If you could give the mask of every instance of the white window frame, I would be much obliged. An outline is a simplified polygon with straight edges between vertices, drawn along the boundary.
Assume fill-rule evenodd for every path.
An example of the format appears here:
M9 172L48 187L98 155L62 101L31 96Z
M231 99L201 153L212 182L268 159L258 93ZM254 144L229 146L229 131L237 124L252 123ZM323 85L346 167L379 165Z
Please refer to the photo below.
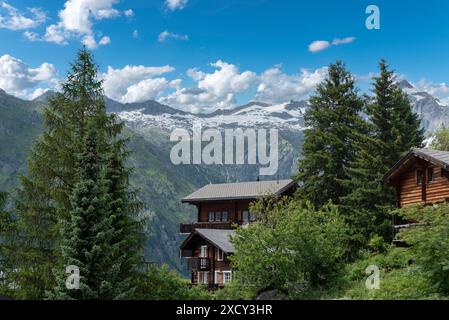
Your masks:
M208 221L210 222L214 222L215 220L215 212L211 211L209 211L208 214Z
M202 284L207 285L209 284L209 271L203 271L203 280Z
M222 271L223 277L223 285L227 285L226 284L231 282L232 280L232 275L233 277L232 271ZM227 275L229 278L229 280L226 279Z
M202 245L200 248L200 258L207 258L207 245Z
M249 223L249 221L250 215L248 210L243 210L242 213L242 220L244 224ZM246 215L246 220L245 217L245 213Z
M219 249L221 248L216 248L216 255L217 261L223 261L224 259L224 254L223 250Z
M221 218L222 222L227 222L229 218L228 211L223 211L221 214Z
M220 270L215 270L214 273L214 285L218 285L219 284L218 281L218 276L220 272Z

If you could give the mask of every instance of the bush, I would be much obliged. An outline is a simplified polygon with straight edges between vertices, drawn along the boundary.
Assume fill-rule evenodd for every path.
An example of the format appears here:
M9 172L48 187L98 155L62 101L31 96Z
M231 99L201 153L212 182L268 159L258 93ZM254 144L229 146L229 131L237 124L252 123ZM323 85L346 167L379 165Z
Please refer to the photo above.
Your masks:
M190 281L179 276L175 271L171 271L166 265L161 266L151 265L146 272L139 275L136 280L136 299L145 300L206 300L211 299L211 295L203 286L191 286Z
M342 268L343 259L347 245L347 228L334 205L328 205L319 210L315 210L310 203L291 201L284 199L261 200L251 209L255 212L260 212L259 220L248 227L237 229L237 235L232 240L236 248L236 252L231 258L232 263L238 274L237 280L253 294L266 288L273 288L291 299L304 298L312 291L324 287L329 284Z
M402 209L398 212L408 221L416 221L420 226L403 230L399 235L410 247L417 264L422 268L423 272L428 273L433 283L437 285L440 292L444 295L449 295L449 204L446 203L442 204L436 204L432 206L415 206Z

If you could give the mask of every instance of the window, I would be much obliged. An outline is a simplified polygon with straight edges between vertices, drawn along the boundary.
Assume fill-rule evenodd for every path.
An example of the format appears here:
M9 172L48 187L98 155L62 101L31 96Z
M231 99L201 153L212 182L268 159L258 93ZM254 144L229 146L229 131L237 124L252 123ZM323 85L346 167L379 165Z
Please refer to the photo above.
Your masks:
M417 170L416 173L416 181L417 185L422 185L423 179L423 172L421 170Z
M215 218L215 213L213 212L209 212L208 214L209 220L208 218L209 222L213 222Z
M427 171L427 181L430 182L434 181L434 169L432 168L428 168Z
M223 284L224 284L228 283L232 281L232 271L223 271Z
M249 212L245 210L244 212L243 210L243 219L242 219L244 223L248 223L249 219Z
M256 221L257 219L257 213L253 212L251 212L250 215L250 221Z
M221 249L217 248L216 249L216 253L217 261L223 261L223 251Z
M220 271L218 270L217 269L214 273L214 284L217 285L219 284L219 275Z
M205 285L209 284L209 273L210 272L207 271L203 272L203 284L205 284Z
M202 247L201 245L200 252L200 257L203 258L207 258L207 245L203 245Z
M215 221L217 222L221 221L222 216L221 212L215 212Z
M222 214L222 221L224 222L228 221L228 213L227 211L223 211Z

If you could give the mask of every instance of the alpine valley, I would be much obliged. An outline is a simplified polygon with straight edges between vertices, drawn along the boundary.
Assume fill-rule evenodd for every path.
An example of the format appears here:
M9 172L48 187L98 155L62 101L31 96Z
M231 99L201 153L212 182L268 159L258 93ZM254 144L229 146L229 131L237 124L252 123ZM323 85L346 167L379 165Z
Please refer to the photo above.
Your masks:
M173 129L178 128L190 129L194 121L200 122L204 128L212 127L221 129L230 128L276 128L279 132L279 165L278 176L259 178L264 179L287 178L296 171L305 129L304 115L308 107L308 101L293 101L286 103L273 105L260 102L255 102L225 110L220 110L207 114L195 114L184 112L152 100L140 103L124 104L105 98L107 111L116 113L126 125L125 133L130 139L129 147L132 152L130 163L134 168L132 182L145 206L145 212L149 217L146 259L150 262L165 263L185 274L185 269L179 257L179 244L183 237L179 233L179 223L195 221L194 208L181 204L180 199L196 189L208 183L230 182L256 180L259 173L258 165L173 165L170 160L170 151L175 142L170 142L170 135ZM26 162L29 150L43 129L41 112L52 92L48 91L41 96L31 101L23 100L10 95L0 89L0 191L13 191L18 185L18 177L26 172ZM404 79L399 84L409 96L414 112L418 113L429 136L442 125L449 125L449 108L427 92L420 92Z

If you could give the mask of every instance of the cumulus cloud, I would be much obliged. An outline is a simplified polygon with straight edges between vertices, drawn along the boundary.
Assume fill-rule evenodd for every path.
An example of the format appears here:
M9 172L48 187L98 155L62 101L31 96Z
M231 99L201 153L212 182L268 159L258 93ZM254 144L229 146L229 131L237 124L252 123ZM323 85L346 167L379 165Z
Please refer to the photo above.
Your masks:
M121 69L115 69L109 66L107 72L103 74L105 95L113 99L122 102L140 102L151 99L155 99L165 90L169 88L175 88L180 85L178 80L171 81L159 76L174 71L174 68L168 65L159 67L133 66L128 65Z
M93 28L96 21L115 18L123 14L128 17L133 16L134 12L130 9L122 12L113 7L119 0L69 0L64 3L64 8L58 12L59 20L56 24L52 24L46 27L45 33L41 36L32 32L24 32L24 37L31 41L41 41L52 42L61 45L66 45L70 39L78 39L90 49L96 49L98 46L110 44L111 40L108 36L104 36L98 40L98 33L94 32Z
M44 63L35 68L30 68L21 60L6 54L0 57L0 88L11 94L24 98L32 98L37 92L43 92L44 88L35 88L42 85L52 88L56 86L57 82L57 71L53 64Z
M166 0L165 3L166 7L170 10L172 11L179 10L183 9L186 5L188 1L189 0Z
M309 44L308 48L310 52L317 52L325 50L332 46L336 46L344 44L348 44L354 42L356 38L354 37L347 37L343 38L336 38L332 41L321 40L313 41L313 42Z
M279 103L291 100L298 100L305 99L327 75L327 67L319 68L313 71L302 69L299 75L289 75L282 72L280 66L275 66L262 73L260 77L260 83L257 90L256 99L262 101L272 103Z
M28 13L26 15L5 1L1 1L0 4L0 28L4 28L12 30L22 30L34 28L46 21L46 16L44 12L39 8L32 8L28 9Z
M191 88L180 88L167 96L160 98L160 101L179 108L193 112L203 112L212 111L218 108L229 108L235 105L236 101L236 95L245 92L257 81L257 77L256 73L249 71L240 72L237 66L220 60L210 65L216 69L211 73L205 73L195 69L188 70L188 75L194 79L198 80L197 87Z
M164 42L169 39L173 39L177 40L188 41L189 39L188 35L182 35L170 32L166 30L162 32L161 32L158 37L158 42Z

